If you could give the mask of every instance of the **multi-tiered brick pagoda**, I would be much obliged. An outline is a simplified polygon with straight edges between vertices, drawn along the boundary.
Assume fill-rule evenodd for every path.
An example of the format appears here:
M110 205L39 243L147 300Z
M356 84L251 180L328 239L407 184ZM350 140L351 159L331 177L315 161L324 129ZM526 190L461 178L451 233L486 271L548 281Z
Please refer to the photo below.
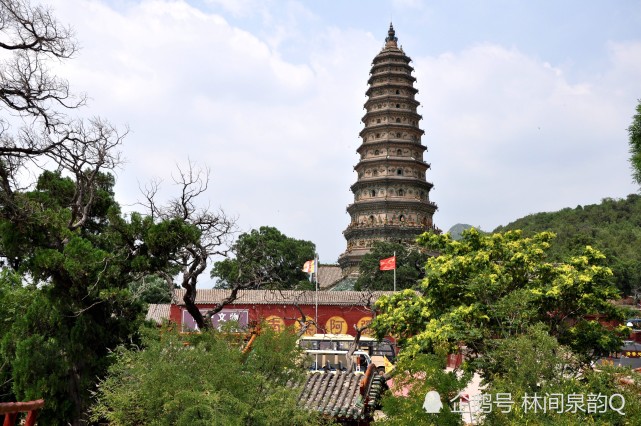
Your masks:
M434 229L432 217L438 206L429 200L429 193L433 185L426 180L426 172L431 166L422 159L427 148L420 142L424 131L419 128L419 121L422 117L416 111L420 103L414 99L418 91L414 86L415 79L412 75L413 68L409 64L411 60L398 45L393 27L391 23L385 44L380 53L374 58L369 80L368 99L365 104L366 113L363 118L364 128L360 133L363 142L357 150L360 160L354 168L358 175L357 181L351 188L355 201L346 208L352 221L344 232L348 248L338 259L344 275L357 274L359 261L370 249L374 241L381 240L401 242L411 242L421 233Z

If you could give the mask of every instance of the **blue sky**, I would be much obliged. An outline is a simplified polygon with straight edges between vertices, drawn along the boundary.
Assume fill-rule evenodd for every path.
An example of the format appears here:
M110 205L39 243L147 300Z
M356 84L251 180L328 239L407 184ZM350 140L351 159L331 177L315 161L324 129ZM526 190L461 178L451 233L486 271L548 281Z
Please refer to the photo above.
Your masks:
M626 131L641 93L641 1L488 1L426 2L415 0L380 1L134 0L59 0L51 2L61 20L74 27L83 49L73 61L59 68L77 90L87 92L92 99L87 114L98 114L131 129L122 151L129 162L118 172L117 197L130 210L140 198L138 187L153 178L164 179L163 198L173 194L171 171L190 159L211 168L211 187L203 203L237 216L241 232L263 225L275 226L288 235L316 242L322 262L334 262L346 246L342 232L350 220L344 209L352 199L349 188L356 178L354 171L370 63L382 47L391 16L404 52L413 58L427 151L424 159L432 165L427 177L435 186L430 198L439 205L434 222L445 231L460 221L491 230L527 214L601 202L604 197L620 198L639 189L631 183Z

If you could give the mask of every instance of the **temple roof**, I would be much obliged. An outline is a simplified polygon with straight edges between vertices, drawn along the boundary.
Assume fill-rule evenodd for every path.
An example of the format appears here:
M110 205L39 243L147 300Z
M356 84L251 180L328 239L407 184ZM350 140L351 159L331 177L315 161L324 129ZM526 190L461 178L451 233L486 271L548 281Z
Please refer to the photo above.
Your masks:
M148 309L146 316L146 320L150 320L160 324L165 320L169 320L170 312L170 304L149 304Z
M319 265L319 275L318 273L319 289L321 290L325 290L331 287L342 278L342 271L340 265Z
M376 405L378 405L383 387L383 380L372 364L365 375L345 372L325 373L317 372L309 374L299 397L298 404L302 408L319 412L325 416L334 418L338 420L362 420L371 419Z
M285 304L314 305L318 299L318 305L363 306L367 306L383 295L393 295L391 291L362 292L356 291L333 292L329 291L273 290L239 290L237 299L231 305L246 304ZM195 304L217 304L230 295L230 290L222 289L198 289ZM173 294L174 303L178 305L184 305L183 297L185 289L176 289Z

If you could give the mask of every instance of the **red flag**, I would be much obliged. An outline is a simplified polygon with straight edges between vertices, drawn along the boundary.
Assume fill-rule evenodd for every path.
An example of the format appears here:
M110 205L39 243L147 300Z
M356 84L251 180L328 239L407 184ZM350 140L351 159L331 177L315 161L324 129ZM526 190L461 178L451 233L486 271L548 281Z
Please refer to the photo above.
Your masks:
M382 271L387 270L395 270L396 268L396 258L397 257L393 256L388 258L380 260L380 268L378 268Z

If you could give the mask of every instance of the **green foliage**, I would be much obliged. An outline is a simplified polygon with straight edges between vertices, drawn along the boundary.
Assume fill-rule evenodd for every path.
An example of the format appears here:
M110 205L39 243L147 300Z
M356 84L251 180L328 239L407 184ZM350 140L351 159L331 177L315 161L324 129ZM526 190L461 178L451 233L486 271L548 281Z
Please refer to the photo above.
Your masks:
M447 426L452 425L462 425L462 419L460 413L453 413L449 405L449 401L457 396L465 387L471 376L468 372L458 377L455 371L445 372L445 356L421 354L414 358L404 358L400 360L395 369L393 391L400 393L403 389L407 391L407 396L396 396L390 390L385 393L382 400L383 410L387 418L379 424L387 426L423 425ZM425 395L430 391L435 391L439 393L443 407L439 413L429 414L424 411L423 406Z
M312 425L320 423L318 416L298 408L296 403L299 390L293 383L301 383L304 375L297 361L301 360L294 333L277 333L264 326L263 331L256 339L248 355L242 354L237 340L215 331L185 336L165 330L158 339L157 331L151 331L145 341L145 349L120 347L114 354L115 361L110 368L108 376L100 384L92 416L94 421L107 421L113 426L139 424L162 425Z
M518 230L502 234L484 235L473 229L464 233L462 241L452 241L449 235L424 234L418 240L429 249L441 252L440 256L428 258L425 277L417 292L408 290L378 300L376 306L381 311L372 324L379 336L390 334L397 337L405 355L412 356L422 352L433 352L442 347L454 352L461 344L465 345L472 356L480 356L486 353L490 342L520 335L531 325L543 323L551 335L570 347L585 362L617 349L621 344L621 336L625 329L608 330L597 322L586 319L586 315L599 314L608 319L622 320L626 314L608 301L617 297L617 290L610 284L611 272L604 264L604 255L590 247L585 247L581 255L568 258L565 263L550 261L547 255L555 235L547 231L525 239ZM474 367L487 370L479 357ZM582 337L582 331L590 329L589 337Z
M425 250L421 250L418 246L409 246L404 244L381 241L376 241L370 252L363 256L360 265L360 274L355 286L355 290L386 290L390 291L394 289L393 278L393 271L381 271L379 261L383 259L391 257L395 252L397 257L396 284L397 290L410 288L414 288L418 282L424 275L424 266L428 256Z
M295 239L282 234L277 228L264 226L246 233L241 234L232 248L236 258L223 260L215 263L211 272L211 277L217 279L216 286L220 288L231 288L237 286L245 288L258 288L290 289L308 286L307 274L302 271L303 263L315 257L315 245L309 241Z
M171 303L173 288L169 286L166 280L160 277L151 275L153 276L147 276L130 283L128 287L134 299L140 300L145 303L150 304Z
M633 116L633 120L628 129L629 135L630 162L632 167L634 181L640 185L641 185L641 100L639 100L636 109L636 114Z
M528 329L523 335L510 339L497 341L497 345L486 354L494 368L484 394L494 396L500 393L508 393L514 403L510 411L494 408L491 413L486 414L483 424L494 425L585 425L616 425L635 424L641 412L641 402L638 397L641 386L641 375L634 373L628 369L603 367L598 370L582 369L570 349L559 344L555 338L549 335L545 327L539 324ZM587 413L579 410L559 413L558 410L524 409L523 402L537 394L540 398L552 396L567 401L567 395L581 395L587 404L588 395L600 395L609 397L618 393L625 399L624 416L609 408L602 413ZM619 379L627 376L633 378L637 383L627 386L621 386ZM618 407L620 402L617 398L613 406ZM541 398L541 404L547 406Z
M503 232L511 230L521 229L526 236L531 236L538 232L549 231L557 235L554 245L548 250L549 260L559 261L580 253L587 244L606 254L605 265L612 270L614 283L624 294L641 296L641 224L641 196L632 194L621 200L605 199L597 205L578 206L574 209L567 208L557 212L533 214L517 220L503 227L496 228L495 232Z
M15 321L20 318L24 311L24 307L29 305L36 292L33 286L25 287L22 286L22 277L9 268L2 268L0 271L0 340L0 359L4 359L3 355L5 343L4 338L11 330ZM5 362L0 370L0 395L2 395L1 401L5 401L7 395L11 395L12 371L12 364Z
M3 394L5 400L45 399L46 404L38 423L44 425L77 424L85 415L97 379L105 374L110 361L107 355L120 344L137 340L138 329L144 316L141 298L132 297L130 283L159 271L174 272L168 265L168 260L181 244L199 237L194 228L176 220L156 222L135 214L128 220L120 215L119 207L113 200L113 177L99 175L96 181L95 204L91 204L87 221L77 227L70 226L70 194L76 182L57 173L44 172L34 190L14 195L31 214L22 216L0 216L0 251L13 267L4 272L0 303L1 327L0 361L9 367L2 372L11 391ZM37 286L24 287L16 283L32 279Z

